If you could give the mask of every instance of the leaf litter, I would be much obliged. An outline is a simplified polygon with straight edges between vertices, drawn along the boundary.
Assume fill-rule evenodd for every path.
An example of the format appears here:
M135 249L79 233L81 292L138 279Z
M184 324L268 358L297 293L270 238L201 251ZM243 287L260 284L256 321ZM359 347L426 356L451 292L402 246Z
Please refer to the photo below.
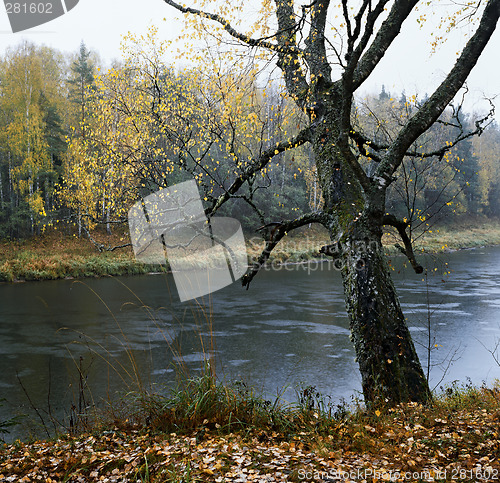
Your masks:
M341 419L319 420L316 413L311 414L310 421L304 418L302 431L286 434L258 428L224 434L221 429L211 430L205 427L188 434L164 433L151 430L122 431L117 429L76 436L65 435L56 440L4 445L0 451L0 481L11 482L127 482L148 481L211 482L354 481L365 482L388 481L495 481L500 479L500 411L478 407L456 408L450 405L435 409L410 403L387 411L354 415Z

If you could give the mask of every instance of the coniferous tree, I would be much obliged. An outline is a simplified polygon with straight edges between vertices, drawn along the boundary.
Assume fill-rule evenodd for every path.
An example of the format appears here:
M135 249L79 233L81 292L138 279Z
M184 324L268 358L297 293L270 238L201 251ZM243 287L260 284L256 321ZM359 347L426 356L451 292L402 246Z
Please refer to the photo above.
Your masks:
M94 82L95 66L91 59L91 52L86 47L84 42L81 41L78 57L73 62L71 66L71 77L68 81L69 87L69 99L77 108L75 119L77 134L84 138L85 135L85 125L87 121L89 100L94 87Z

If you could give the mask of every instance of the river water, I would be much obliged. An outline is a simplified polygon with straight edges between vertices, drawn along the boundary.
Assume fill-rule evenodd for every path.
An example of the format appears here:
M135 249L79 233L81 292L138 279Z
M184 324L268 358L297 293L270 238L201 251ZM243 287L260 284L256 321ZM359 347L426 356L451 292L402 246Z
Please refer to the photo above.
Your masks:
M280 393L287 402L296 399L296 387L310 385L334 401L360 396L360 379L349 334L339 273L324 263L303 266L295 265L260 272L247 292L237 283L213 294L203 305L180 303L171 276L163 274L114 278L0 284L0 400L0 421L17 414L27 414L35 421L56 419L67 422L73 406L79 407L80 383L87 387L86 398L98 403L141 386L164 391L173 384L181 366L194 375L200 372L205 355L211 355L220 379L241 381L270 398ZM403 266L400 258L393 260L395 284L424 368L428 365L428 346L432 346L430 377L431 387L470 380L477 385L500 378L500 368L493 356L500 337L500 247L490 247L429 257L424 261L431 275L426 279ZM25 425L14 427L6 439L26 436L28 430Z

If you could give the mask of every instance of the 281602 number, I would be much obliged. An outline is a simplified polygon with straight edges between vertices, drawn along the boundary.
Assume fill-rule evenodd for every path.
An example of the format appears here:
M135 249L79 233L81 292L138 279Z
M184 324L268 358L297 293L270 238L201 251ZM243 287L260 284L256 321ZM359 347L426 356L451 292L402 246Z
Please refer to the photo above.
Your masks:
M16 2L14 3L5 3L6 9L8 14L30 13L33 14L37 13L42 14L52 14L53 5L51 2L39 3L34 2L30 3L27 2L23 3Z

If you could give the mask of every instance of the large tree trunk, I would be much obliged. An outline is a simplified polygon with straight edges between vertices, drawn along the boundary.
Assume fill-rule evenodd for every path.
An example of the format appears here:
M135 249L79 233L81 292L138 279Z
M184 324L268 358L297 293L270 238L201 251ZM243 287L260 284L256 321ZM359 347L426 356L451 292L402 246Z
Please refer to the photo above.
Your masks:
M396 404L409 401L426 402L430 397L430 391L402 311L388 268L381 242L383 221L385 210L385 184L370 181L367 188L362 188L359 177L352 169L355 165L347 134L340 129L343 105L339 107L331 101L322 123L317 127L313 140L316 161L325 201L325 209L336 221L331 228L331 237L335 243L332 255L336 258L336 265L342 267L345 300L350 322L351 335L360 369L364 397L367 404ZM345 95L339 95L338 99L345 99Z
M351 237L342 246L341 254L343 283L347 310L350 320L351 335L360 369L365 400L376 405L388 403L393 404L410 401L425 402L430 398L430 391L405 320L388 268L379 237L375 235L370 238L358 239Z

